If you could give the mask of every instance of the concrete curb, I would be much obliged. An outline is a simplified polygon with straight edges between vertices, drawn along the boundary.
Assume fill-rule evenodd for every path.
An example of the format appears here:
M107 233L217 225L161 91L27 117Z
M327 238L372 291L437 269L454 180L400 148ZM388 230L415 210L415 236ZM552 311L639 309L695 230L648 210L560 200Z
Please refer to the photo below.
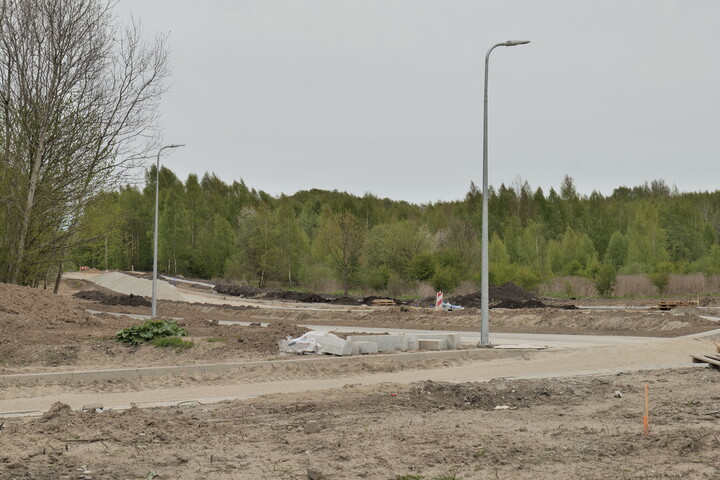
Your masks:
M526 351L520 350L469 349L465 350L456 350L384 354L347 357L324 356L317 358L303 358L283 360L274 360L213 364L174 366L161 366L134 368L81 371L50 372L0 375L0 384L9 384L14 385L39 381L60 383L65 382L82 382L100 380L130 378L144 376L157 376L187 374L222 373L231 370L254 366L271 366L281 364L296 364L342 362L358 362L371 363L379 361L392 360L403 363L431 359L467 358L468 359L491 359L512 357L521 355Z

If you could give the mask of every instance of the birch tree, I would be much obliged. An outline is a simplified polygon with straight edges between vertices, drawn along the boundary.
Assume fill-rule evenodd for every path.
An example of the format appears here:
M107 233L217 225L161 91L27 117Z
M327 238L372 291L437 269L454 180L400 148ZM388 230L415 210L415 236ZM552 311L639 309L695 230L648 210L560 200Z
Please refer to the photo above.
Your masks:
M62 261L72 243L79 218L87 202L100 191L110 189L156 147L157 129L157 108L168 72L165 38L160 36L152 42L145 41L138 23L123 27L118 24L112 11L113 2L93 0L0 0L0 177L2 249L0 253L0 281L33 285L47 265Z

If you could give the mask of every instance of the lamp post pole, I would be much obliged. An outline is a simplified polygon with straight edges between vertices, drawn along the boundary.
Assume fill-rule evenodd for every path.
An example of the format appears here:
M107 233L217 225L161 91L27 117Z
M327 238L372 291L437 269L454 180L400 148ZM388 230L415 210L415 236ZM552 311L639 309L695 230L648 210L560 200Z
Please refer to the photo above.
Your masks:
M152 295L151 318L154 319L157 315L157 268L158 246L158 227L159 197L159 179L160 157L162 151L166 149L172 149L186 146L182 144L179 145L173 144L164 146L157 152L156 175L155 210L154 227L154 233L153 264Z
M489 283L488 228L488 110L488 83L489 61L490 54L495 47L504 46L515 46L530 43L527 39L517 41L509 41L493 45L488 51L485 58L484 111L483 136L483 175L482 198L482 219L481 286L481 337L479 346L486 347L490 347L489 336Z

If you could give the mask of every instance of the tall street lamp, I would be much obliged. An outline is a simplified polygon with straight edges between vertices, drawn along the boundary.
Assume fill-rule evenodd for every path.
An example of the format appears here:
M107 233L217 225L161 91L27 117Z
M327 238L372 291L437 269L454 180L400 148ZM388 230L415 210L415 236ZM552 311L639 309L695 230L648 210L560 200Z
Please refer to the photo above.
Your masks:
M160 157L163 150L177 148L185 146L184 144L173 144L164 146L157 152L156 175L155 210L154 229L153 269L152 290L152 297L151 318L154 319L157 315L157 268L158 246L158 222L159 200L159 179Z
M489 272L488 265L489 261L488 252L488 81L489 59L492 50L500 46L515 46L530 43L530 40L516 40L495 44L488 51L485 58L484 112L483 147L483 176L482 199L482 239L481 268L481 338L479 346L489 347L489 283L488 276Z

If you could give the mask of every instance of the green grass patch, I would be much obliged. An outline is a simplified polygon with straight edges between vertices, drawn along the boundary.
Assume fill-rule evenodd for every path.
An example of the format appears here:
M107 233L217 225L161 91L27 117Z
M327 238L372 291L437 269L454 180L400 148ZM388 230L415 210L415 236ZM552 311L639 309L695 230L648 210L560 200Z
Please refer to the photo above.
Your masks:
M225 342L228 340L225 338L208 338L207 337L206 342L211 343Z
M157 347L171 347L176 348L176 351L179 352L185 350L194 346L194 342L190 341L186 341L178 337L162 337L151 340L151 344Z

